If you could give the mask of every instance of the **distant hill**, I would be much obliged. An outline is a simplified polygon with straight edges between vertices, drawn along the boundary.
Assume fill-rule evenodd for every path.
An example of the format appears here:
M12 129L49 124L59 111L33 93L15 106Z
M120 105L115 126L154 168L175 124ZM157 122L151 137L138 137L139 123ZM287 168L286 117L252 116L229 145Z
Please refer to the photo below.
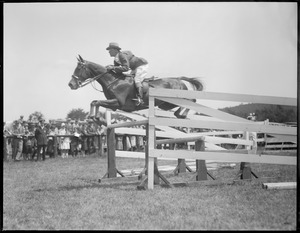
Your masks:
M297 107L289 106L276 105L266 104L240 104L240 105L232 107L227 107L218 109L218 110L229 113L230 114L236 115L243 118L247 118L247 115L248 117L250 113L255 113L257 122L258 121L263 121L267 119L271 122L283 123L290 122L297 122Z

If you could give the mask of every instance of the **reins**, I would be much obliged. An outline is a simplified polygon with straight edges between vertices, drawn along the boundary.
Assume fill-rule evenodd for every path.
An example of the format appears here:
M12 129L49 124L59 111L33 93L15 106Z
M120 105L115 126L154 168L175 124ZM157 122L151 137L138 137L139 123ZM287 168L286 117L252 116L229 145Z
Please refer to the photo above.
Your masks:
M79 87L80 88L85 86L89 84L91 84L94 89L100 92L103 92L103 90L101 90L97 89L94 82L98 79L102 77L103 76L109 72L105 72L105 73L100 74L93 77L94 78L89 78L82 82L80 80L77 76L73 75L71 76L77 80ZM116 78L116 79L109 84L108 83L107 89L109 89L111 85L118 81L118 78Z

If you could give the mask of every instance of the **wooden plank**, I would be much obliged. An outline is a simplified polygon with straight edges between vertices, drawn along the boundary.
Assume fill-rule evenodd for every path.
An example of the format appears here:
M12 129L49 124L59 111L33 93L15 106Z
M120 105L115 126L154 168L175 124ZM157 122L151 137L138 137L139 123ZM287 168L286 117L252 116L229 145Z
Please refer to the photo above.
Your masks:
M270 155L243 154L235 153L208 152L199 152L183 150L176 150L172 151L166 150L151 149L148 157L169 158L194 159L213 160L232 162L242 162L259 163L276 164L293 165L297 165L297 157L288 156Z
M145 136L146 134L146 130L138 128L116 128L115 131L116 134L121 135L134 135ZM172 128L166 126L165 130L167 131L156 131L156 135L157 137L168 138L180 137L183 135L188 135L185 133L175 129L173 130L168 130Z
M241 139L226 138L220 137L199 136L194 136L196 137L184 137L171 139L167 139L157 140L156 143L159 144L181 143L186 142L193 142L199 139L200 140L205 140L205 142L209 142L215 144L226 143L231 144L248 145L253 146L253 141ZM192 134L187 134L190 135Z
M249 120L230 114L223 112L219 110L213 109L200 104L198 104L186 99L180 99L168 98L164 97L166 98L158 98L161 100L186 108L191 109L198 112L223 120L228 121L249 122Z
M208 142L216 144L226 143L230 144L245 145L253 146L253 141L249 140L241 139L228 138L220 137L214 137L206 136L204 137L205 142Z
M278 154L286 156L298 156L297 151L298 150L265 150L261 152L261 154L268 155L278 155Z
M226 151L226 149L222 147L216 145L208 142L206 142L205 145L206 149L211 150L222 151Z
M276 148L278 149L283 148L289 148L296 149L297 147L297 145L286 145L288 144L280 145L275 145L269 144L265 146L265 149Z
M143 116L140 113L139 115L140 111L137 111L132 113L126 112L119 110L118 110L115 112L119 114L127 117L137 121L146 120L147 118Z
M115 153L116 153L116 157L131 158L136 158L145 159L145 152L138 152L128 151L124 151L116 150Z
M244 154L248 154L248 150L246 149L236 149L220 150L207 150L207 149L204 151L209 152L213 152L228 153L235 153Z
M226 101L243 102L256 103L271 104L282 105L297 106L297 98L283 97L267 96L259 95L237 94L226 93L199 91L174 90L170 89L163 89L163 91L159 88L149 88L149 96L164 97L184 98L189 99L202 99L215 100Z
M114 129L107 129L107 142L108 164L108 174L107 172L108 178L114 177L117 177L116 161L115 156L115 136Z
M210 131L206 132L200 132L196 133L194 132L190 133L190 135L197 136L214 136L231 135L239 135L244 134L244 131Z
M147 185L148 189L153 189L154 187L154 160L155 158L150 155L152 155L151 150L154 150L155 146L156 135L155 134L155 126L149 123L148 128L148 137L147 150L148 156L147 173L148 171L147 177L148 175ZM154 98L150 96L149 97L149 113L148 111L149 117L154 117Z
M122 135L137 135L144 136L146 135L146 131L145 129L137 128L115 128L115 134Z
M183 135L187 134L183 132L173 128L166 126L156 126L157 130L158 129L163 131L157 131L157 136L160 137L173 138L174 135L178 135L179 138L179 135ZM144 120L149 119L147 117L149 116L148 109L147 110L143 110L137 111L139 113L129 113L119 110L115 111L125 116L131 118L135 120ZM144 114L146 116L138 115L140 114ZM156 110L157 109L154 109L154 113Z
M210 116L194 115L188 115L187 119L197 120L202 121L220 121L224 122L225 120L217 118Z
M192 120L176 119L167 119L161 118L149 117L149 124L154 125L180 126L182 127L203 128L210 129L233 130L239 130L252 132L263 133L271 133L280 134L293 135L297 135L297 128L293 127L282 127L267 125L263 125L252 123L246 123L228 122L224 123L220 122L213 122L215 121L210 122L208 121L204 122Z
M264 189L296 189L297 187L297 183L295 182L279 182L277 183L263 183L262 186Z
M148 124L148 120L141 120L139 121L125 122L121 123L113 124L107 126L107 128L114 128L129 127L143 125Z
M186 119L200 120L205 121L207 120L212 121L224 121L224 120L209 116L198 115L192 114L188 114L187 118ZM176 118L174 114L174 111L163 111L159 109L155 109L155 116L160 117Z
M297 135L293 136L289 135L283 135L273 134L271 135L275 137L274 138L270 138L268 137L264 140L268 143L269 142L281 141L279 142L290 142L297 143Z
M204 137L202 136L199 136L195 137L190 137L180 138L170 139L156 140L156 143L157 145L162 144L180 143L193 141L200 140L204 140Z

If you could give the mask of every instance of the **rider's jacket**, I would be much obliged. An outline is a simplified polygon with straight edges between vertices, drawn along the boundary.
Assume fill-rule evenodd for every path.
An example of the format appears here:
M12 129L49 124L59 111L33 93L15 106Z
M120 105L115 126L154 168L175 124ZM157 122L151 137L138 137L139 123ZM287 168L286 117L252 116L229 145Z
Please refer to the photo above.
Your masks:
M137 57L130 52L132 51L120 51L116 56L114 60L114 71L118 73L129 71L130 69L133 71L138 67L142 65L148 64L147 60L143 58L139 57Z

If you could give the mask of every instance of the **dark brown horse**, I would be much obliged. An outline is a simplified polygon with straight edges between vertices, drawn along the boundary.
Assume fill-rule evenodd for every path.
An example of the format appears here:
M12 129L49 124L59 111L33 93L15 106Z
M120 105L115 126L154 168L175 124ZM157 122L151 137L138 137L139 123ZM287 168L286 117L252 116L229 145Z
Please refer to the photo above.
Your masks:
M118 109L129 112L148 108L149 91L149 87L185 90L190 90L203 91L203 85L199 78L176 77L155 79L153 78L145 79L143 82L144 97L143 99L145 104L140 106L136 106L136 102L132 99L136 99L136 89L134 83L133 77L129 76L121 75L110 72L103 66L85 60L79 55L77 66L68 85L73 91L88 84L96 80L102 87L102 89L107 100L95 100L91 102L90 115L88 116L92 118L96 117L99 107L100 106L114 110ZM164 110L170 110L178 106L164 101L156 100L154 105ZM189 109L185 109L181 107L173 114L178 118L186 118ZM197 100L190 100L194 102Z

